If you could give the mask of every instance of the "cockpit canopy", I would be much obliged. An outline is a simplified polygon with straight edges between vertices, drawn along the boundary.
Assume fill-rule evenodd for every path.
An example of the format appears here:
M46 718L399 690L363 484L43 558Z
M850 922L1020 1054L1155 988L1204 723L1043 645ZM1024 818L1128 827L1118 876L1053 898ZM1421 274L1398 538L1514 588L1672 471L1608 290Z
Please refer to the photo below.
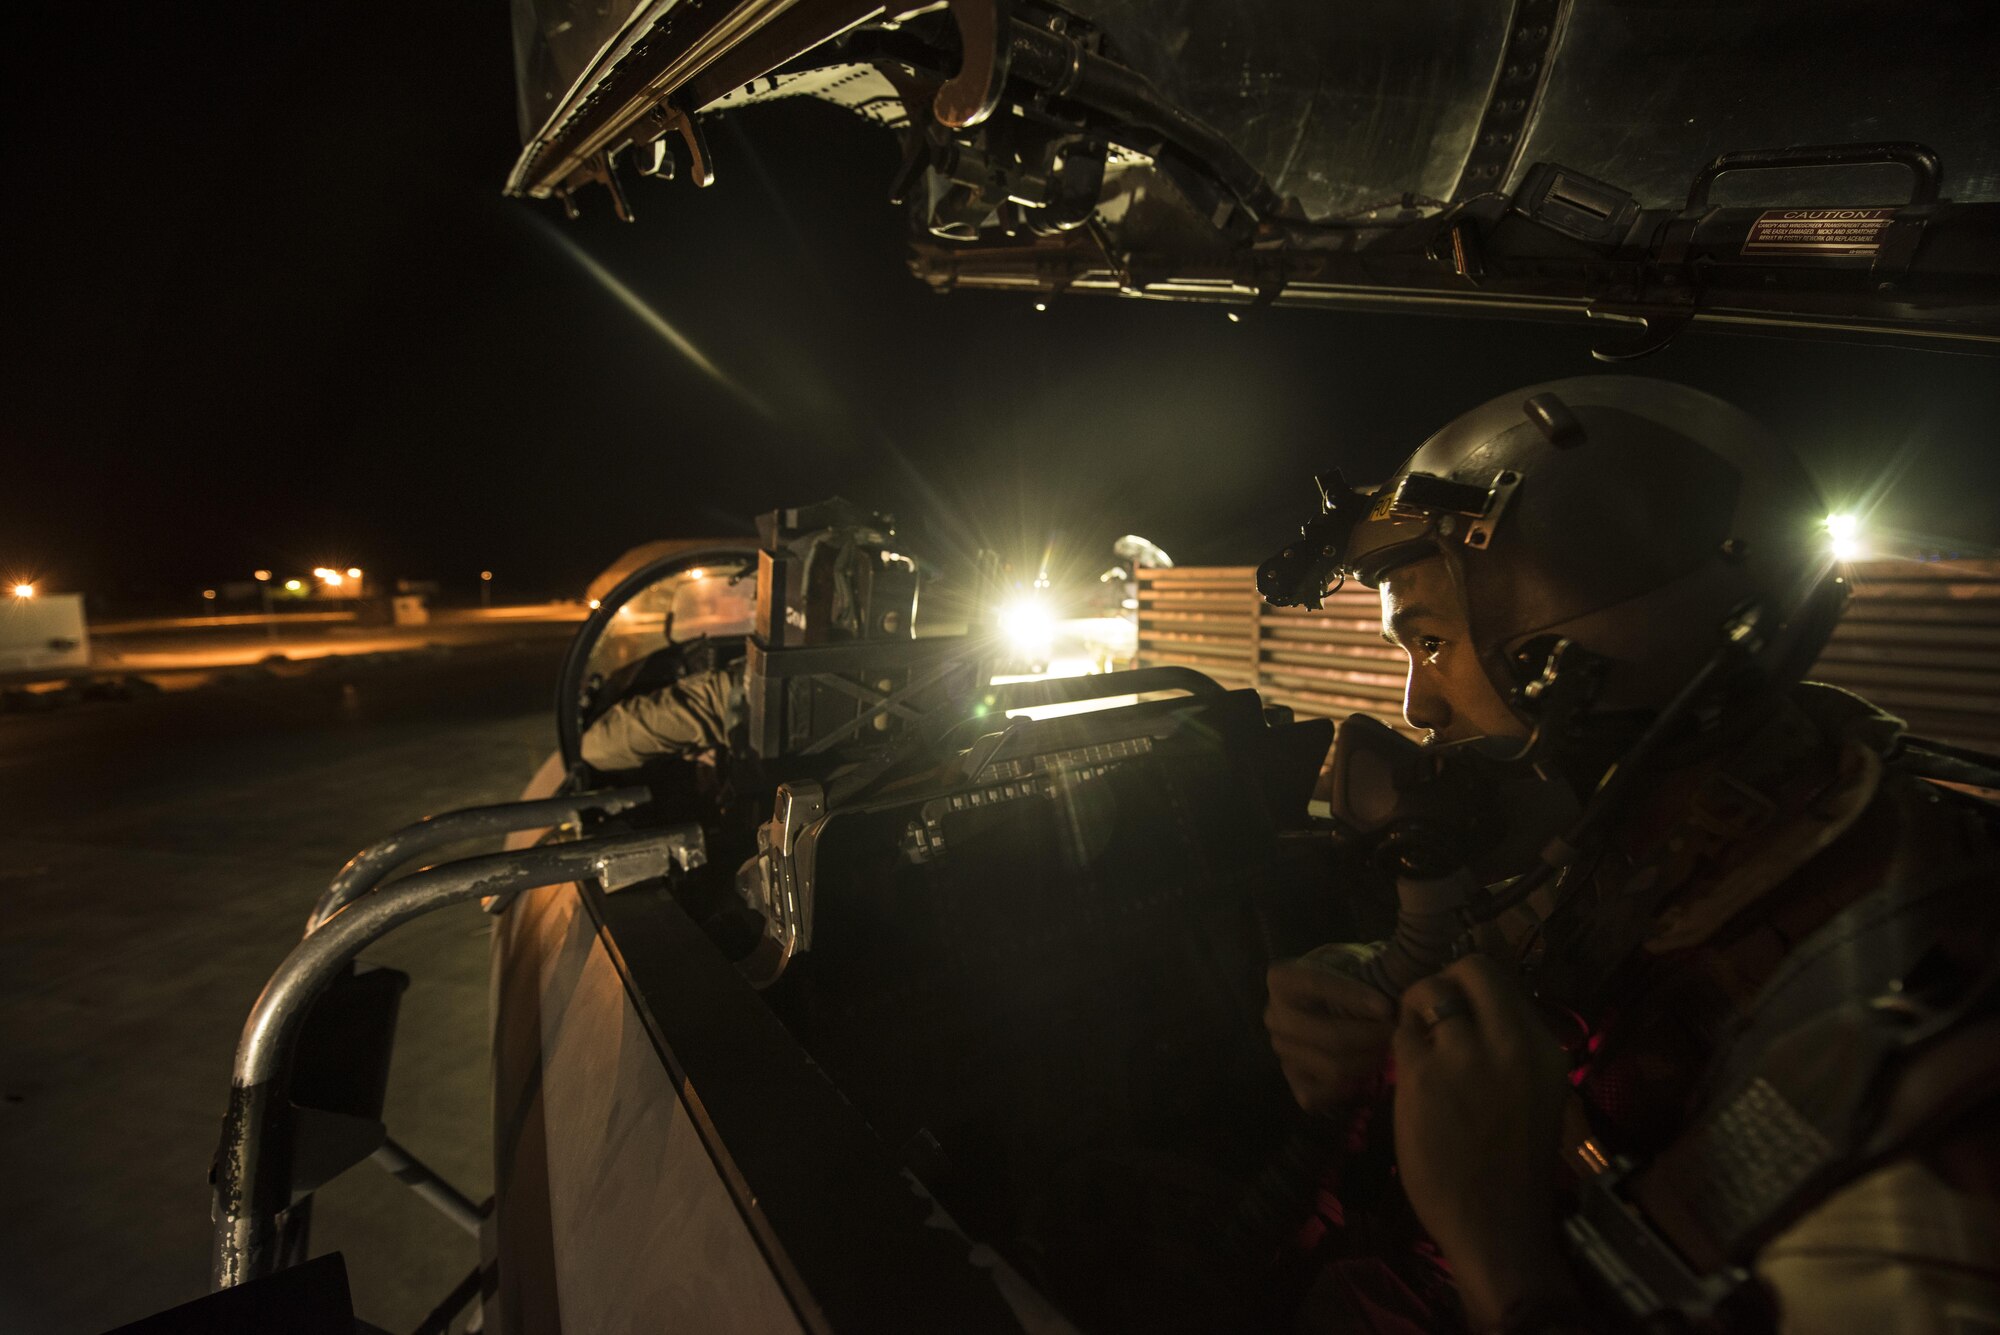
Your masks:
M1470 309L1520 317L1584 316L1606 322L1605 359L1645 352L1691 321L2000 344L2000 85L2000 15L1987 5L1794 0L1693 7L1606 0L1517 0L1508 6L1401 0L1357 4L1195 5L1183 0L957 0L900 11L847 0L673 4L514 0L524 148L509 190L578 207L597 198L629 218L636 176L715 177L703 120L758 103L805 96L836 104L902 136L905 163L886 189L909 210L913 270L933 286L1279 303Z

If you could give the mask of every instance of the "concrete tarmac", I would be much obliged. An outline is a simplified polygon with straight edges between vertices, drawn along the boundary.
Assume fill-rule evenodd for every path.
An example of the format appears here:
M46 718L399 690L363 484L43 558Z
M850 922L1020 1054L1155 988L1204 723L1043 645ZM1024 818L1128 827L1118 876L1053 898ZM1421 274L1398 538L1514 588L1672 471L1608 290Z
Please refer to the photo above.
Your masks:
M0 1178L0 1331L57 1335L101 1331L204 1293L209 1246L208 1170L225 1104L235 1037L263 982L298 938L315 895L358 848L427 813L515 797L554 742L550 706L560 642L544 640L406 655L393 661L331 660L304 675L236 680L153 698L0 719ZM410 973L385 1116L392 1135L477 1201L491 1192L487 1034L487 919L469 905L406 926L364 956ZM312 1249L346 1254L360 1317L391 1330L411 1328L477 1262L476 1243L379 1170L365 1163L321 1192Z

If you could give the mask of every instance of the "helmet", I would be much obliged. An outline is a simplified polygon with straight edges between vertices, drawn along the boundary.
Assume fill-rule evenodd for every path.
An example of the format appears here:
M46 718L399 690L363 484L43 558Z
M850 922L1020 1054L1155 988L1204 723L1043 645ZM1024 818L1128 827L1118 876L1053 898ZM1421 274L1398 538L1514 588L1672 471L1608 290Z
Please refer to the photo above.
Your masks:
M1605 671L1594 704L1599 709L1658 708L1722 646L1725 627L1753 607L1759 619L1752 657L1762 679L1797 680L1825 645L1845 596L1823 532L1825 504L1795 456L1746 413L1706 393L1660 380L1605 374L1561 380L1506 394L1462 415L1427 440L1382 488L1354 501L1354 519L1337 561L1340 572L1373 587L1402 564L1441 557L1453 575L1482 665L1506 699L1542 670L1548 647L1561 638L1601 659Z

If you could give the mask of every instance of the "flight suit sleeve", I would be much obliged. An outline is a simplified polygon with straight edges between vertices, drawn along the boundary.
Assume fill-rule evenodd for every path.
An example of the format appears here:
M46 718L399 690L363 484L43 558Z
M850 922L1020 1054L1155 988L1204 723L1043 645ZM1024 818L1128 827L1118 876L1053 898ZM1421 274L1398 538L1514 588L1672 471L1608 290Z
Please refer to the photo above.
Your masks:
M592 724L582 738L582 760L600 771L614 772L634 769L651 760L689 755L726 746L731 732L743 720L744 694L740 664L728 669L692 674L667 687L619 702Z
M1845 1186L1764 1247L1757 1257L1755 1271L1778 1299L1778 1331L1791 1335L1865 1331L1914 1335L1963 1335L1967 1331L2000 1329L2000 1200L1954 1186L1921 1158L1897 1159Z

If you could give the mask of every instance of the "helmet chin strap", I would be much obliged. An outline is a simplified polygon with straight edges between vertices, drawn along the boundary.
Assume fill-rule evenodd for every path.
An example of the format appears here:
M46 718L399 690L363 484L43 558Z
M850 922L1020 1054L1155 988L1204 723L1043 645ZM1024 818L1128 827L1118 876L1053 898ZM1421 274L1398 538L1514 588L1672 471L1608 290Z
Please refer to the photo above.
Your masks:
M1640 777L1651 771L1713 686L1738 669L1754 663L1764 643L1764 609L1751 605L1729 619L1722 628L1722 641L1622 754L1604 771L1571 828L1545 845L1536 866L1507 886L1467 905L1463 912L1468 923L1486 922L1520 903L1592 851L1608 826L1626 811ZM1563 640L1552 653L1542 681L1559 683L1563 674L1559 663L1568 651ZM1540 694L1554 694L1551 687Z

